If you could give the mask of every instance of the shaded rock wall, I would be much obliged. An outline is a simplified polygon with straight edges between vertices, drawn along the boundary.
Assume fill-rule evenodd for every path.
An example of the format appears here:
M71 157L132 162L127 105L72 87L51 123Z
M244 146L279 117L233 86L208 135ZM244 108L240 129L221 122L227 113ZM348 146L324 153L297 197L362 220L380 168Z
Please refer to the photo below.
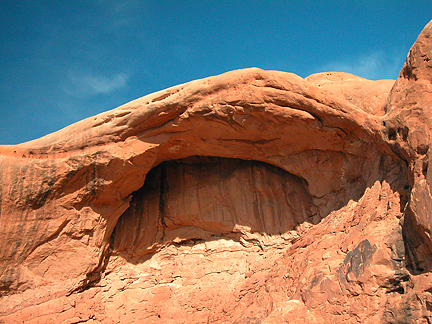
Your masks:
M112 248L117 251L131 249L136 253L146 254L155 250L149 248L155 244L173 240L210 239L212 235L257 233L265 233L269 235L282 235L294 230L302 222L318 223L320 219L317 208L305 188L302 180L276 167L259 162L229 159L193 157L189 159L165 162L150 171L147 175L145 185L133 195L129 209L120 218L112 236Z

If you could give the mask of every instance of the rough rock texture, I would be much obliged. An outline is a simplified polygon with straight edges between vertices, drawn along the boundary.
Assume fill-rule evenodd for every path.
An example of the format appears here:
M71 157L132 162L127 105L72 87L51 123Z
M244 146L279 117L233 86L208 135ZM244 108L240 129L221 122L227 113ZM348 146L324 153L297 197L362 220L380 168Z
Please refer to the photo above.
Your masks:
M181 85L143 97L39 139L14 146L0 146L0 323L76 323L89 322L114 323L432 323L432 239L430 150L432 121L432 23L428 23L413 46L397 80L371 81L344 73L320 73L304 79L290 73L250 69L235 71Z

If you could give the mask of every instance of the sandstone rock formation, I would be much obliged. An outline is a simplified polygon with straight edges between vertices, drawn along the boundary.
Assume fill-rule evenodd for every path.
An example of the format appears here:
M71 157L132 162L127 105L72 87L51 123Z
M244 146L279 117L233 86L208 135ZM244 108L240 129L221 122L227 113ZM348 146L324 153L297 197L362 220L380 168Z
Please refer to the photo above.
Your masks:
M13 146L0 146L0 322L13 323L430 323L432 319L432 239L430 150L432 122L432 23L428 23L413 46L397 80L371 81L344 73L320 73L303 79L293 74L252 68L194 81L146 96L33 141Z

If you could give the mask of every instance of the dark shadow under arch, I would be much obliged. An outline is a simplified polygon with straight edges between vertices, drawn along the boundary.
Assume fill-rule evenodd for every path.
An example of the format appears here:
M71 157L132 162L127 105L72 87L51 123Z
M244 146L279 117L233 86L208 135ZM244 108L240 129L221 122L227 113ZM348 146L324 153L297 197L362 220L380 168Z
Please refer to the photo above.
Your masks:
M308 191L308 183L303 179L273 165L257 161L213 157L194 156L187 158L162 162L147 173L144 186L132 194L130 206L119 219L111 236L110 249L112 254L120 254L131 261L146 258L164 245L215 239L222 236L237 239L245 233L260 233L266 235L280 235L293 231L303 223L316 224L331 211L339 209L351 199L358 200L366 188L365 181L358 181L356 190L351 190L355 195L346 197L346 192L341 192L340 198L335 193L332 197L332 206L326 204L324 209L319 203L322 198L313 197ZM393 187L400 187L400 181L393 180Z

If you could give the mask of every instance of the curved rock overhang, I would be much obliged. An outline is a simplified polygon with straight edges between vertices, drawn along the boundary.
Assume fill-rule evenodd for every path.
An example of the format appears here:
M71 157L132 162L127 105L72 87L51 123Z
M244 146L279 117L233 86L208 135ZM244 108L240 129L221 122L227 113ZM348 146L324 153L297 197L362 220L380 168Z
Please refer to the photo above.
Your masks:
M296 240L305 227L317 224L331 212L339 209L347 204L349 199L359 199L368 185L359 175L343 188L323 197L315 197L308 192L308 183L301 178L269 164L255 161L226 158L193 156L185 159L165 161L147 173L144 186L132 194L130 206L120 218L111 237L111 248L114 255L120 254L124 259L133 260L146 259L148 254L153 254L169 244L207 240L213 240L216 236L236 240L245 245L249 242L253 242L262 249L266 249ZM394 161L392 172L403 176L403 166ZM378 166L380 172L385 172L382 159L379 166L370 165L371 169ZM388 175L383 173L374 181L383 181ZM398 179L391 185L400 187L403 183ZM327 168L321 168L322 173L328 172ZM400 201L402 209L405 202Z
M111 236L119 218L129 207L132 193L141 188L149 171L163 162L182 159L193 156L210 156L263 162L277 167L302 180L306 191L317 208L320 218L343 206L351 199L357 199L376 181L386 181L404 197L408 195L406 163L393 152L385 141L386 130L381 118L362 110L347 100L289 73L268 71L254 68L230 72L217 76L195 81L140 98L111 111L89 118L43 138L15 146L1 146L2 180L2 234L7 238L1 243L2 276L3 286L12 287L26 284L28 269L40 277L67 280L65 287L70 290L89 281L88 275L101 269ZM77 258L81 259L68 274L63 273L61 265Z

